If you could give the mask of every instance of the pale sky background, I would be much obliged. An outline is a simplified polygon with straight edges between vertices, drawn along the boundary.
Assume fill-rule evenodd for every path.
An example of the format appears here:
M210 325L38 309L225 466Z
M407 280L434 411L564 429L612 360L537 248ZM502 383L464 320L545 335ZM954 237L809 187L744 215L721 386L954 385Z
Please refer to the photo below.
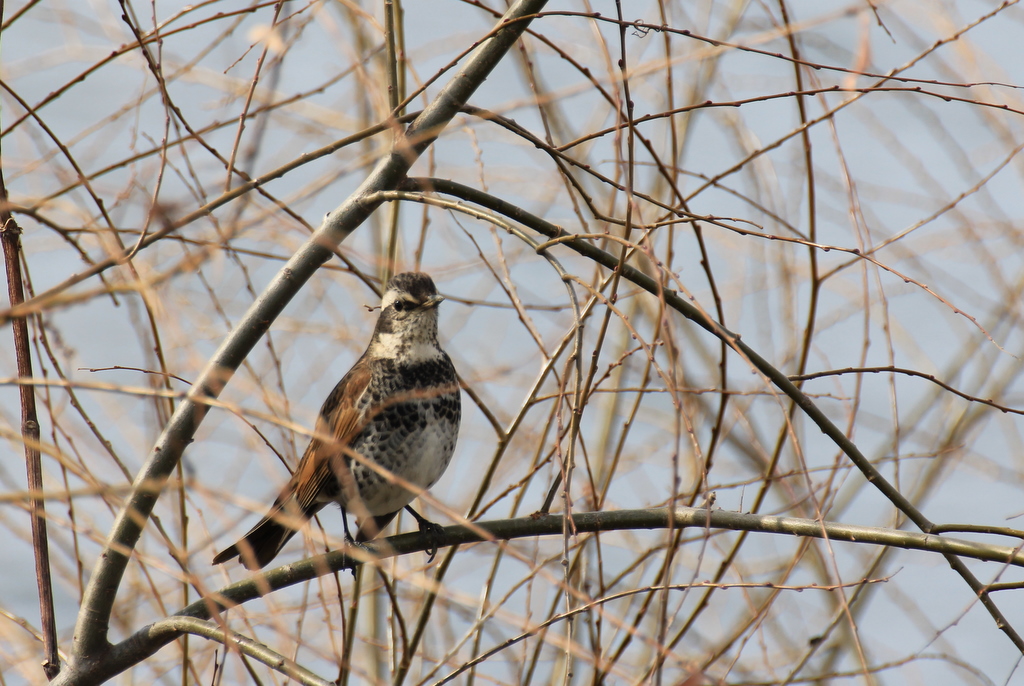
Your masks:
M901 75L975 87L890 82L899 92L872 92L812 129L819 244L859 249L911 232L874 256L899 274L855 265L824 283L808 371L892 365L930 373L970 395L1024 409L1020 299L1024 197L1018 146L1024 145L1024 11L1012 5L922 59ZM643 124L639 130L663 150L671 121L683 143L677 164L692 213L719 216L744 229L789 238L807 235L807 180L793 97L767 97L794 91L792 65L770 54L789 50L777 31L778 7L770 3L700 2L671 6L671 26L770 53L720 49L674 34L674 105L763 99ZM80 187L62 193L77 177L38 122L13 123L25 112L9 92L32 104L87 73L37 114L89 174L153 148L164 135L165 111L137 51L90 70L131 37L115 2L62 0L34 5L2 34L0 119L5 178L12 201L68 228L99 227L96 205ZM935 391L926 380L875 374L810 380L804 388L906 494L914 495L937 453L950 458L919 505L933 521L1024 528L1024 419ZM573 324L564 288L550 267L513 237L438 210L432 214L422 264L449 299L441 313L442 337L467 382L509 422L541 366L541 354L477 252L496 265L503 253L519 295L549 351ZM1024 684L1016 649L939 555L896 551L858 624L871 664L910 660L877 675L878 684ZM277 71L266 70L253 106L307 94L245 128L237 165L256 176L380 120L384 93L345 71L380 45L358 48L340 3L285 4L287 56ZM309 232L264 199L250 195L183 229L180 235L208 243L233 230L237 259L218 252L202 266L155 285L152 294L169 371L191 380L253 299L245 280L259 293ZM350 272L321 270L272 327L273 349L259 345L223 395L226 402L308 427L324 397L367 345L377 297ZM998 9L997 2L909 0L877 4L881 27L863 2L789 2L805 61L882 75ZM208 559L252 524L288 475L260 437L229 412L214 411L184 456L185 472L196 479L188 542L193 569L217 586L228 580ZM728 326L778 367L792 374L809 298L806 247L735 234L707 224L704 231ZM273 8L260 6L223 37L232 18L213 21L164 38L163 65L173 100L194 126L229 123L205 138L223 154L229 152ZM588 215L581 222L549 157L492 124L460 116L412 174L451 178L488 191L577 233L608 228ZM92 298L47 314L47 328L65 374L80 382L146 387L153 381L133 371L88 372L88 368L156 366L139 295ZM90 181L116 226L138 230L157 196L168 217L180 217L223 192L225 167L193 142L187 162L175 148L161 178L155 154L132 161ZM771 397L744 398L765 388L736 355L729 356L730 387L740 393L725 423L732 429L708 480L723 510L746 510L757 488L751 455L769 455L783 415ZM659 506L670 497L672 452L682 451L683 489L692 487L695 457L673 427L672 405L653 394L630 437L630 464L612 481L608 509ZM493 24L488 14L455 0L404 3L411 84L433 76ZM266 187L314 227L356 187L388 141L383 136L310 163ZM557 145L614 124L614 115L575 68L544 47L533 64L558 114L551 136ZM80 388L77 395L134 474L162 427L152 400ZM839 494L827 519L892 527L893 511L810 422L796 420L803 457L814 470L841 464ZM0 576L0 609L39 624L27 517L20 505L0 504L7 568ZM455 465L431 493L462 512L495 448L494 432L468 399ZM598 37L617 50L615 27L578 17L546 17L533 26L571 53L606 89L616 88ZM630 30L626 42L636 117L667 109L662 33ZM545 129L519 61L509 56L471 100L543 136ZM83 269L82 259L57 233L22 213L23 246L36 293ZM43 414L43 440L80 459L109 484L125 480L60 391L52 390L53 412L77 432L70 443ZM79 595L66 505L50 501L61 646L68 647ZM0 386L0 491L14 494L25 487L16 387ZM676 324L686 387L717 387L717 341L694 325ZM749 597L725 590L680 652L699 656L746 611ZM672 268L697 304L715 309L690 229L676 227ZM91 568L114 513L95 498L75 500L84 576ZM806 592L778 600L775 622L802 637L823 630L829 613ZM760 534L744 551L742 566L752 581L769 579L798 541ZM783 679L791 665L746 672L746 664L771 664L776 646L767 632L749 641L727 683ZM372 276L388 212L385 207L341 246L343 254ZM2 617L0 636L20 636L0 661L5 684L24 684L39 660L30 641ZM204 246L167 241L139 254L140 272L158 276ZM698 540L684 546L679 582L710 578L726 545L714 538L705 560ZM475 597L489 572L486 555L468 551L447 579L455 589ZM491 497L523 478L539 444L523 439L497 471ZM568 151L618 181L614 137L608 135ZM411 267L424 215L412 205L402 208L402 267ZM805 74L805 87L868 87L878 80L825 69ZM257 425L286 460L302 452L304 436L262 420ZM834 568L860 571L874 548L835 543ZM143 542L161 584L170 584L169 559L151 525ZM993 596L1012 625L1024 632L1024 595L1013 589ZM554 473L547 466L527 489L519 515L539 508ZM164 29L182 27L244 5L224 2L198 6ZM552 2L547 9L615 15L612 2ZM649 157L638 147L637 190L651 193L658 185ZM656 2L627 3L626 19L662 24ZM762 512L797 515L788 497L798 489L776 488ZM849 92L805 99L811 120L850 96ZM770 149L713 188L696 190L763 146ZM525 433L535 439L549 420L546 403L529 413ZM597 404L584 416L583 435L596 437L607 417ZM855 258L833 249L817 253L822 274ZM607 539L637 549L657 539L633 532ZM555 255L589 280L594 269L564 250ZM110 236L82 240L94 260L112 246ZM558 553L558 540L521 546L538 558ZM16 376L13 348L0 345L2 377ZM160 615L151 603L142 603L128 631ZM161 22L183 10L185 3L158 2L154 12ZM63 487L56 461L44 457L48 488ZM318 674L333 675L333 662L323 655L306 657ZM520 604L543 616L551 602L539 593ZM175 530L175 503L164 498L156 513ZM999 575L995 564L968 564L984 582ZM152 28L152 5L135 5L142 26ZM694 432L703 447L710 440L706 413ZM341 531L338 513L325 510L324 527ZM483 518L511 516L507 498ZM283 554L298 560L303 546L294 541ZM586 328L588 361L598 326ZM371 81L379 77L379 60L368 60ZM966 425L944 449L945 432ZM377 22L382 3L364 3ZM833 668L857 670L848 655ZM25 3L5 6L5 22ZM640 220L660 218L645 204ZM514 680L498 662L495 678ZM798 572L788 583L817 581ZM695 594L675 601L692 610ZM490 638L516 634L513 623ZM92 278L72 293L101 286ZM716 396L696 397L715 410ZM998 581L1020 580L1011 568ZM621 384L639 382L632 368Z

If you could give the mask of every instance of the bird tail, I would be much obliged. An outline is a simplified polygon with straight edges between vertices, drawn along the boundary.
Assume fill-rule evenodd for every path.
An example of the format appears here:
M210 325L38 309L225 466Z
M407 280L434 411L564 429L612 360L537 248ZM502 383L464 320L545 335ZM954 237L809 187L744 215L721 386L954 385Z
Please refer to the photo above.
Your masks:
M296 533L300 518L303 523L311 518L321 507L317 507L309 512L290 514L280 503L276 503L272 510L246 534L243 538L214 557L213 564L221 564L237 557L248 570L262 569L273 560L291 537Z

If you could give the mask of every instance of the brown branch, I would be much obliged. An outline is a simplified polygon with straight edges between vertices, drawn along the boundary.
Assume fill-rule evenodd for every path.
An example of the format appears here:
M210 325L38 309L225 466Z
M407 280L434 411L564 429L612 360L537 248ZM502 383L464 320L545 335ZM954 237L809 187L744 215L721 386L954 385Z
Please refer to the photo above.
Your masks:
M43 669L48 679L53 679L61 669L58 654L46 525L44 499L38 495L29 498L32 537L40 606L40 614L44 654ZM0 167L0 239L2 243L10 304L14 307L24 301L24 289L20 263L21 251L20 239L21 229L9 212L7 201L8 196ZM42 494L43 489L41 458L39 447L40 432L35 402L35 388L28 385L20 385L21 412L21 430L26 459L27 480L30 493ZM19 378L29 378L33 376L27 317L12 318L12 329ZM0 0L0 17L2 17L3 4Z
M142 628L118 644L110 646L102 660L80 660L61 675L62 683L99 684L137 665L190 629L203 629L194 633L219 641L223 635L214 623L216 614L280 590L345 569L354 569L372 559L371 565L386 559L427 550L434 542L428 535L415 531L365 543L363 549L343 548L255 574L211 593L168 617ZM901 530L838 523L825 520L773 516L702 508L679 507L575 513L570 516L578 535L606 531L679 530L687 529L744 531L809 538L823 538L860 545L878 545L974 559L1024 568L1024 553L1018 548ZM437 541L441 546L463 546L475 543L496 543L524 538L562 536L566 518L562 514L532 515L526 517L446 526ZM576 594L585 606L601 600L582 593ZM783 584L757 583L758 588L787 589ZM656 587L629 590L625 594L649 592ZM181 623L182 618L193 618L201 622ZM681 589L692 586L674 584L667 587ZM814 586L791 586L793 589L810 589ZM855 585L876 580L863 579Z
M615 256L593 245L585 239L576 238L562 228L499 198L451 180L434 178L428 179L408 178L401 186L402 190L439 192L467 200L510 218L573 250L610 270L620 270L625 278L655 296L663 298L667 304L685 317L713 335L725 341L754 368L766 377L776 387L796 402L799 407L847 456L873 487L877 490L924 533L929 534L936 525L929 519L883 475L850 438L837 427L791 380L732 332L728 330L687 299L684 291L665 290L652 278L631 265L621 265ZM1024 653L1024 640L991 599L985 587L955 554L945 554L946 560L957 574L965 581L991 616L1000 630Z
M1024 415L1024 409L1018 409L997 403L992 398L986 399L968 394L940 380L931 374L912 369L893 366L879 366L877 367L851 367L789 376L791 381L798 382L830 376L838 376L847 374L890 373L922 378L968 401L989 406L999 410L1004 413Z

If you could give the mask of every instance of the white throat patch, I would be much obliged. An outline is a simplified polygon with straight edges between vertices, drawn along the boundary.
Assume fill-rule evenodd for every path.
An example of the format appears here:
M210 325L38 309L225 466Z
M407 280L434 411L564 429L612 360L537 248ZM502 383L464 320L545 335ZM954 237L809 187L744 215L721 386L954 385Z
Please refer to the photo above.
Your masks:
M416 364L441 358L442 352L435 342L424 340L416 340L410 341L407 337L397 333L379 333L374 340L370 353L373 357L393 359L401 357L403 362L409 364Z

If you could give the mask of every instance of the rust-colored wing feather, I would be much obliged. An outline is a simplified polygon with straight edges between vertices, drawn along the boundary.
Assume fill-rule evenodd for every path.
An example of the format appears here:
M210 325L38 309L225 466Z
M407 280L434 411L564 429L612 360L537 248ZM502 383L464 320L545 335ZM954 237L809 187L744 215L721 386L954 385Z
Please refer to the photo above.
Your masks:
M329 500L321 498L321 492L332 477L346 482L338 470L347 461L338 459L365 424L357 408L358 403L370 381L370 368L365 354L337 385L324 403L317 421L315 436L311 440L295 472L276 500L267 515L240 540L214 557L213 564L219 564L239 557L247 569L260 569L268 564L297 530L296 524L310 520Z
M313 506L328 479L341 477L337 472L339 464L348 462L337 458L343 456L351 442L365 426L365 418L357 407L370 381L370 368L364 356L346 375L326 400L317 423L316 435L311 441L292 479L300 509L304 509Z

